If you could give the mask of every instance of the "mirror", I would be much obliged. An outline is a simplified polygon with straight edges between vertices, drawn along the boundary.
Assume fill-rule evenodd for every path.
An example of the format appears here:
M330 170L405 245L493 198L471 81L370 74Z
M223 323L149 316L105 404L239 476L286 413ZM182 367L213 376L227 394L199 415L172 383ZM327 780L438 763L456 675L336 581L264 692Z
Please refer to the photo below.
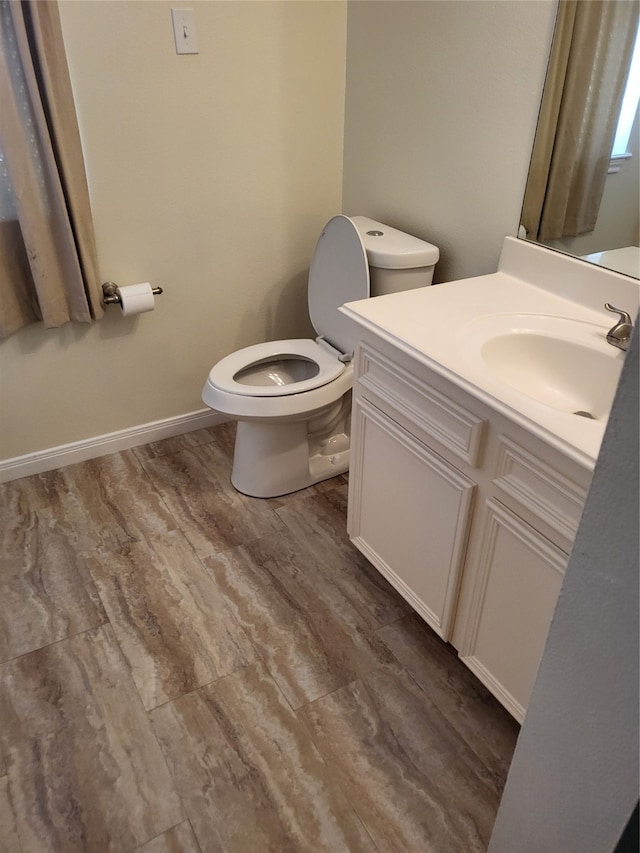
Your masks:
M604 2L589 0L560 0L523 205L519 233L520 237L606 267L640 278L640 208L638 190L640 183L640 136L638 122L638 96L640 92L640 40L638 36L639 3L635 0L608 0ZM625 130L629 140L617 137L613 155L623 146L619 156L612 156L612 147L622 110L627 117Z

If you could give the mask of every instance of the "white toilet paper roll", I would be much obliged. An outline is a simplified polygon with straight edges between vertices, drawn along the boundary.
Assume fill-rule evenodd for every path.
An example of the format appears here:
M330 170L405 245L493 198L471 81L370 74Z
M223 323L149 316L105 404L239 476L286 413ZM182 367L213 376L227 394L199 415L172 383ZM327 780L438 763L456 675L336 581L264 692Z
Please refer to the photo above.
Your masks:
M123 316L134 315L154 310L155 305L154 296L152 290L152 285L148 282L145 282L116 288L120 298L120 305Z

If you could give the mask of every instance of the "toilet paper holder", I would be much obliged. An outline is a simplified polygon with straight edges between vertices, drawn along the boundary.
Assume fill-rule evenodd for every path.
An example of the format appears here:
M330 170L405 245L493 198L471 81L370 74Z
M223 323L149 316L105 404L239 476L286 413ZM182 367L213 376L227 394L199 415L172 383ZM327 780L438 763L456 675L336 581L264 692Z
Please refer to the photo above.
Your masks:
M113 281L109 281L102 284L103 298L103 302L105 305L114 304L120 304L121 302L120 296L118 292L118 287ZM157 286L152 288L152 293L155 295L159 295L163 293L162 287Z

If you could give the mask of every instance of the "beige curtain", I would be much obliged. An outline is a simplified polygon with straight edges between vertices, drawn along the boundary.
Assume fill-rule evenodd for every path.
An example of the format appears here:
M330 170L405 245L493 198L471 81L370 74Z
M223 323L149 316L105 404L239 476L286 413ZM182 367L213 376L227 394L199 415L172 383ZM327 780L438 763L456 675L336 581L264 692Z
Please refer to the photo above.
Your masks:
M47 327L57 327L71 320L89 322L102 316L103 311L87 184L57 6L55 2L0 0L0 337L6 337L26 325L40 321Z
M633 0L560 0L550 60L525 195L522 222L530 239L545 241L592 231L595 227L608 169L611 150L638 24L639 2Z

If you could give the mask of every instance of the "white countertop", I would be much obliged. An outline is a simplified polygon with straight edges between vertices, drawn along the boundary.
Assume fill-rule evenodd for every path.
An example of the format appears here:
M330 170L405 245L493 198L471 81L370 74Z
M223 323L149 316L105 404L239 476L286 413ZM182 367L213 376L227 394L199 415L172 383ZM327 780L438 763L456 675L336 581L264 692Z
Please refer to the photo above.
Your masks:
M640 279L640 248L633 246L610 250L606 250L589 254L582 256L583 261L584 260Z
M514 257L520 253L531 256L532 250L547 252L551 251L525 243L523 251L514 245L513 238L507 238L504 244L509 263L501 263L498 273L348 303L340 310L361 327L368 329L466 391L531 431L585 467L592 469L598 454L606 424L605 419L592 420L545 405L496 379L468 345L469 332L465 325L487 315L549 315L594 325L588 329L592 345L600 347L599 328L602 333L602 345L607 355L623 360L625 354L606 343L606 333L616 320L615 315L575 301L572 285L569 290L570 297L553 292L548 278L542 288L527 281L521 269L516 276L512 273ZM602 269L602 301L618 299L629 312L636 314L639 294L637 281ZM562 291L563 267L575 276L575 259L555 253L560 275L558 290Z

